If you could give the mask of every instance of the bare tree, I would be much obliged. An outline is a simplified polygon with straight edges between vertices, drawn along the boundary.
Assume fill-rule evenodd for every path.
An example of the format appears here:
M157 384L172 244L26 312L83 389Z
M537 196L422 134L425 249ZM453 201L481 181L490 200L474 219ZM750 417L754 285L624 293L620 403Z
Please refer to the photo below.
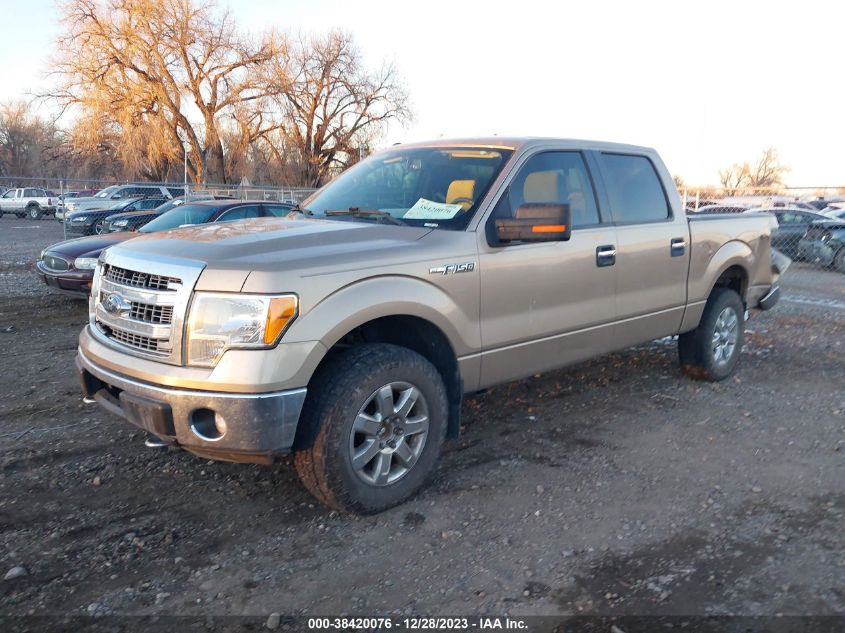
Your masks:
M749 169L748 180L749 186L754 189L774 188L783 184L783 176L789 171L787 167L781 164L779 158L777 150L772 146L763 151L755 164Z
M228 12L219 12L214 3L191 0L68 0L62 8L62 33L58 39L54 67L60 83L53 95L64 107L78 107L91 120L107 124L100 128L103 134L116 133L124 156L144 156L147 175L160 174L170 163L181 162L183 140L189 146L189 171L194 181L227 181L223 130L236 113L269 96L268 85L260 80L259 69L280 53L280 38L270 34L255 44L239 32ZM249 132L254 137L267 131L268 126Z
M728 195L737 195L748 191L753 192L776 188L783 184L783 176L790 170L780 163L776 148L770 147L763 151L757 161L753 166L749 162L736 163L729 167L719 170L719 178L723 188Z
M46 161L45 150L50 144L50 130L46 123L32 114L26 102L16 101L0 105L0 176L29 176L42 175Z
M721 184L727 195L736 195L742 193L748 185L749 168L747 163L740 164L736 163L728 167L719 170L719 179Z
M294 156L280 157L283 162L297 162L302 170L300 183L307 186L319 186L336 173L365 155L390 121L406 122L411 117L406 90L399 79L395 67L389 64L376 71L365 69L361 55L350 34L335 29L323 37L301 37L291 46L289 58L275 60L272 77L276 86L276 99L284 114L285 152Z

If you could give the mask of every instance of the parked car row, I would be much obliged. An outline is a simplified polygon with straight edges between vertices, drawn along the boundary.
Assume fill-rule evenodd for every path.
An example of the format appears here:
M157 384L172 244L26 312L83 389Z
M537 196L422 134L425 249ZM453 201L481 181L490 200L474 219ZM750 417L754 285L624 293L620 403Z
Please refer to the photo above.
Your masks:
M77 238L54 244L43 251L36 265L37 272L46 285L69 295L84 298L89 295L95 267L98 259L103 250L111 246L142 235L193 225L263 217L278 217L287 215L296 206L291 203L263 202L228 199L193 200L173 206L148 221L136 231L122 231ZM136 212L119 215L130 218ZM148 214L145 210L136 213Z
M845 203L833 202L822 205L803 202L797 202L784 205L779 203L768 207L750 207L738 204L722 204L712 202L690 211L691 215L729 214L740 213L771 213L776 217L779 227L772 237L772 246L796 261L806 261L835 269L845 273Z
M772 237L772 245L794 260L815 263L828 267L832 267L845 274L845 210L837 210L844 215L833 215L811 211L798 207L776 207L763 209L751 209L747 212L768 212L774 214L780 227Z

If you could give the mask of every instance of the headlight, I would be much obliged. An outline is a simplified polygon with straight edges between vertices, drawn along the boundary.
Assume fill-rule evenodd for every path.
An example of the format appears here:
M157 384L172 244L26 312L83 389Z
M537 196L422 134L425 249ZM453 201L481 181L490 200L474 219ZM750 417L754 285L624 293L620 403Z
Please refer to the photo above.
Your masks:
M76 216L72 218L71 219L72 222L79 222L84 221L88 219L88 216Z
M197 292L194 298L191 309L188 331L188 365L211 367L215 366L226 350L232 348L268 348L277 344L286 329L298 314L298 298L294 295L264 296L259 295L211 293Z
M119 220L112 223L112 226L125 226L128 224L128 220Z
M74 260L74 268L81 270L92 270L96 267L98 259L94 258L81 257Z

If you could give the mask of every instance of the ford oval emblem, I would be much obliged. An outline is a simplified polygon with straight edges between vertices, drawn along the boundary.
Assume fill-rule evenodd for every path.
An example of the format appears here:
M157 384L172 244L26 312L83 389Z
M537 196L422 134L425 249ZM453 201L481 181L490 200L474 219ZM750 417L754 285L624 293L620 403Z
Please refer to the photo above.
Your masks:
M119 315L124 313L128 313L131 309L131 303L129 302L120 295L115 293L107 296L102 303L106 312L113 315Z

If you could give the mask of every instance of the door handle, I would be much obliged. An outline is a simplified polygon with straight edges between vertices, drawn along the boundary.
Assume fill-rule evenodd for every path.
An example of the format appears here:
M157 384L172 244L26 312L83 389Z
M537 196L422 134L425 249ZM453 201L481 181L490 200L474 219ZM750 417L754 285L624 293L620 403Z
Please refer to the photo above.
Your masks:
M672 257L676 257L681 256L685 253L686 245L686 240L683 238L672 238L670 245L670 252Z
M596 247L596 265L599 267L611 266L615 264L616 256L616 249L614 245L604 245Z

